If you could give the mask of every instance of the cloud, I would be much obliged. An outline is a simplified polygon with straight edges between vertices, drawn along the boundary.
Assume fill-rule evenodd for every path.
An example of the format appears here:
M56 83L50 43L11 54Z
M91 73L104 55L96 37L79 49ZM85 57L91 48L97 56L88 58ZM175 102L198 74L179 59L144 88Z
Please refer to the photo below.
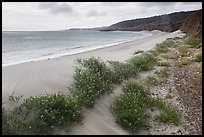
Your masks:
M144 8L159 8L170 7L174 7L176 4L176 2L140 2L140 4L139 2L137 6L140 6Z
M98 16L108 15L107 14L106 12L97 12L99 11L92 9L94 10L89 11L87 14L87 16L93 17Z
M102 6L114 7L112 6L116 7L120 7L125 5L129 3L127 2L104 2L100 3L102 4Z
M50 11L50 12L55 14L62 13L71 13L73 10L71 6L69 4L65 3L59 3L61 4L54 2L42 2L44 3L40 3L39 6L40 9L46 9Z
M146 3L138 2L38 2L2 2L2 29L5 30L55 30L76 27L91 27L108 26L121 21L132 19L149 17L159 15L165 14L182 11L188 11L193 10L202 9L202 2L144 2Z

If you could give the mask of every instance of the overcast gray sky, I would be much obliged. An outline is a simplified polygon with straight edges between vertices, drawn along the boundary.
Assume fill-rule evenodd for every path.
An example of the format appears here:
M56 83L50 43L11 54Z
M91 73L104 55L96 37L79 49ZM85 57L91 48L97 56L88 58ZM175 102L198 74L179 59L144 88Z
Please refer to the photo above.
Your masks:
M2 27L3 31L19 30L22 31L31 30L29 31L46 30L61 30L78 27L81 28L98 27L111 25L120 21L131 19L147 17L175 12L202 9L202 2L2 2Z

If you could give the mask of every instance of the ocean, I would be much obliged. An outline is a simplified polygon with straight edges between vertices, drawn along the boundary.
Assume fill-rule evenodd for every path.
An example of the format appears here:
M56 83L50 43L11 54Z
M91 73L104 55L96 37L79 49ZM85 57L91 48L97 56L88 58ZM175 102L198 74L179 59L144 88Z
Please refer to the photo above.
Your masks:
M81 30L68 30L66 31L2 31L2 67L7 66L18 64L26 62L42 60L50 58L54 58L66 55L70 55L91 50L105 47L137 39L151 35L151 34L145 31L135 32L113 31L103 31Z

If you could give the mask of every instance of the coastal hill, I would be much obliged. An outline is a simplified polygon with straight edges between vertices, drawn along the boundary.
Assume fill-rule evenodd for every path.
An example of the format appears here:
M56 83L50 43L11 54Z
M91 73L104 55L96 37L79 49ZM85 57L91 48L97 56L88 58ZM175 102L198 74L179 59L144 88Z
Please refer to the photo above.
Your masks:
M102 30L108 27L106 27L105 25L105 27L101 27L89 28L72 28L67 30L92 30L97 31L98 30Z
M202 10L203 9L199 10L195 12L194 12L189 16L186 18L180 29L181 30L186 33L193 34L191 35L196 35L202 32Z
M182 12L177 12L169 14L162 15L145 18L136 19L128 20L120 22L117 23L105 28L106 29L101 29L101 31L113 31L117 30L122 31L139 31L146 30L150 31L155 30L159 30L167 32L172 32L177 30L181 28L184 32L197 32L201 31L202 27L199 26L202 26L202 9L199 10ZM196 23L193 22L196 21ZM196 29L196 31L193 30Z

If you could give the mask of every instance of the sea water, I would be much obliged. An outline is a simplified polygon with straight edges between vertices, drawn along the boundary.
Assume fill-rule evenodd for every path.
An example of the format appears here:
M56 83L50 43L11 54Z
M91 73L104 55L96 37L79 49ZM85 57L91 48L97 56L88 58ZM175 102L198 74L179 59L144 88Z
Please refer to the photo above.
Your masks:
M105 47L132 40L137 39L151 35L151 34L145 31L135 32L113 31L104 31L82 30L69 30L65 31L2 31L2 67L7 66L18 64L26 62L42 60L50 58L54 58L66 55L69 55L87 51Z

